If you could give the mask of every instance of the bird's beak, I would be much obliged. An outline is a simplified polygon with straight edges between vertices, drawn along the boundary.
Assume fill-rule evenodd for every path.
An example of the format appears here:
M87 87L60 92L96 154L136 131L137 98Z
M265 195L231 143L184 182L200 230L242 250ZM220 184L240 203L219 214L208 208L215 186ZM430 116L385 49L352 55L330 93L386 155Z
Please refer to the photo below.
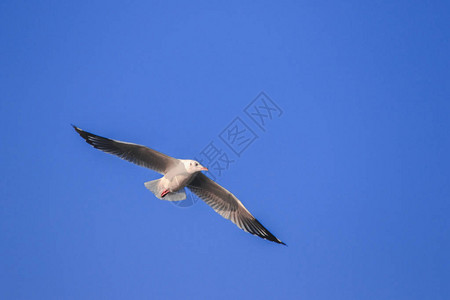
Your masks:
M204 167L203 167L199 170L204 171L208 171L208 168Z

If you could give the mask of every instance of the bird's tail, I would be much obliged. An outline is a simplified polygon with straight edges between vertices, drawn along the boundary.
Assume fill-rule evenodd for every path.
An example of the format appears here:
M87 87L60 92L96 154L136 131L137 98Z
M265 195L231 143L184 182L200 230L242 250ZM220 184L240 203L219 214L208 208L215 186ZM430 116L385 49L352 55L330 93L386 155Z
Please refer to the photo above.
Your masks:
M163 197L161 197L161 192L162 194L163 190L159 184L161 179L156 179L158 180L149 181L144 183L145 187L151 191L158 199L170 201L180 201L186 199L186 194L184 188L176 192L171 192L167 194Z

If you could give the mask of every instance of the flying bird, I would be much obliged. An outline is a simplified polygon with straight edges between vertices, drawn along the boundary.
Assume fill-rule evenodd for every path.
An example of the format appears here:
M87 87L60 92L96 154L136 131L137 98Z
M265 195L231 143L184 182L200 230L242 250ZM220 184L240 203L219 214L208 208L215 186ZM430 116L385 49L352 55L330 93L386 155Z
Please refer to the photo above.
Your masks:
M160 179L155 180L144 183L145 187L151 191L157 198L170 201L178 201L186 199L185 187L189 188L196 195L210 206L224 218L230 220L240 228L247 232L273 242L286 245L266 229L244 206L239 199L230 192L206 176L200 171L207 171L208 169L195 160L174 158L157 151L141 145L119 141L99 136L85 131L73 125L72 125L78 134L89 144L95 148L117 156L123 159L136 164L153 170L163 175Z

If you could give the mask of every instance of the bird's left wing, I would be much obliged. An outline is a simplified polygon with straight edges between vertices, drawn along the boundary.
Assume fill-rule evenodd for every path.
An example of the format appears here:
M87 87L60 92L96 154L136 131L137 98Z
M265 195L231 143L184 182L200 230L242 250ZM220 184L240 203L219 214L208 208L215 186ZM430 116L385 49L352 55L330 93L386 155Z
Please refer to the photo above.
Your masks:
M258 236L264 239L285 245L285 244L268 231L243 205L234 195L202 173L198 173L187 187L210 206L218 213L225 218L232 221L232 222L245 231Z
M144 146L136 144L119 141L106 138L87 132L73 125L72 125L78 134L88 143L94 147L105 152L115 155L123 159L136 164L156 171L162 174L164 174L171 168L180 162L177 159L166 155L162 153Z

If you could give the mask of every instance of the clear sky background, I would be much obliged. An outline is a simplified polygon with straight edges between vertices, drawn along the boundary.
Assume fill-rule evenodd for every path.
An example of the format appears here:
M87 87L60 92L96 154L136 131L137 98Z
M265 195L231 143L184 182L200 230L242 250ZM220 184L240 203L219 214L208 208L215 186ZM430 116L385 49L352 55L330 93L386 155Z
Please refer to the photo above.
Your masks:
M0 207L0 299L255 299L450 299L449 143L450 87L450 11L448 1L252 1L202 1L198 2L138 1L0 1L0 152L1 156ZM142 183L158 178L158 174L101 152L87 145L70 127L71 123L106 137L143 144L179 158L194 158L211 140L235 160L217 181L233 192L262 223L289 247L281 246L243 232L201 201L184 208L156 199ZM219 135L238 116L259 136L238 158L221 142ZM243 110L262 90L284 111L260 130Z

